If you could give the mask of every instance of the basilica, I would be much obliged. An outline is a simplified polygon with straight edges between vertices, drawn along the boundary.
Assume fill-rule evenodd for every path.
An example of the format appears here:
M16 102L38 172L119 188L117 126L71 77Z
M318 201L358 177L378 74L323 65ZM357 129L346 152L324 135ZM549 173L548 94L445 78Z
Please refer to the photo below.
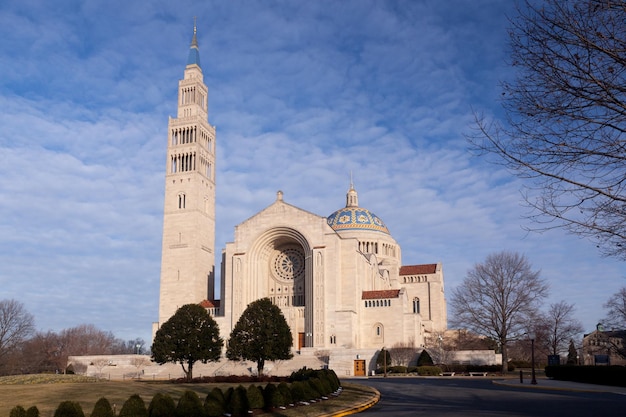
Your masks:
M234 239L221 249L219 276L216 272L215 232L216 140L215 128L208 121L208 87L204 84L195 27L187 63L178 90L177 118L169 118L168 131L159 314L153 333L183 304L198 303L206 308L219 325L221 336L226 340L248 304L265 296L281 309L292 331L294 351L301 354L325 352L333 369L342 369L341 375L363 375L373 369L376 351L398 345L421 347L428 335L445 331L447 318L442 265L438 263L403 265L400 247L381 218L362 206L354 183L346 183L346 189L336 190L338 209L328 215L318 215L288 203L288 198L280 190L266 208L234 227ZM219 278L219 294L214 293Z

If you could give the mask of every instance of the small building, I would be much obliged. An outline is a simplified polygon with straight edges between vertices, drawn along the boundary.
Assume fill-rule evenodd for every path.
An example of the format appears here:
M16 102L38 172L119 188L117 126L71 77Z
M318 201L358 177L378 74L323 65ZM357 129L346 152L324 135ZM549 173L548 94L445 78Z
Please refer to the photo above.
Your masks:
M594 332L584 335L583 340L583 356L582 360L584 365L626 365L626 330L617 330L605 331L600 324Z

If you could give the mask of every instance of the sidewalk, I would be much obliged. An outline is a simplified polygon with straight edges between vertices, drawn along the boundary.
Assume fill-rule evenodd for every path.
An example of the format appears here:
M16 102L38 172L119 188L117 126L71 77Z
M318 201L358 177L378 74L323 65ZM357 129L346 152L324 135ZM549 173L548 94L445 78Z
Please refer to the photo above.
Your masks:
M535 385L530 384L530 379L526 378L523 383L520 383L519 379L510 379L492 380L492 384L531 389L555 390L579 392L607 392L626 395L626 387L617 387L613 386L589 384L540 378Z

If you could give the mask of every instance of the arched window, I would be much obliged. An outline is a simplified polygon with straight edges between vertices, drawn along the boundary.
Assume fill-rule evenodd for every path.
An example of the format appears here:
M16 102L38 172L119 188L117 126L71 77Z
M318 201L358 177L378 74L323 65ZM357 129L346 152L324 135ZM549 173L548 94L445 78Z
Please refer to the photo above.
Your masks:
M178 208L180 209L184 209L186 204L186 196L184 193L180 193L178 196Z
M416 314L420 314L420 302L418 297L415 297L413 300L413 313Z

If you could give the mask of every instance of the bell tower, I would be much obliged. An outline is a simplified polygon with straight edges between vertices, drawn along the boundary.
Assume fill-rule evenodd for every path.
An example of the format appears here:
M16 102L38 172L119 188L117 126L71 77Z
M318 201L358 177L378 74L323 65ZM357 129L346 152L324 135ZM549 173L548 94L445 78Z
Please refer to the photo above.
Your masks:
M154 325L153 333L183 305L214 298L215 259L215 127L208 123L208 87L204 84L196 33L196 22L183 78L178 85L177 118L169 117L166 167L161 271L160 282L159 321Z

